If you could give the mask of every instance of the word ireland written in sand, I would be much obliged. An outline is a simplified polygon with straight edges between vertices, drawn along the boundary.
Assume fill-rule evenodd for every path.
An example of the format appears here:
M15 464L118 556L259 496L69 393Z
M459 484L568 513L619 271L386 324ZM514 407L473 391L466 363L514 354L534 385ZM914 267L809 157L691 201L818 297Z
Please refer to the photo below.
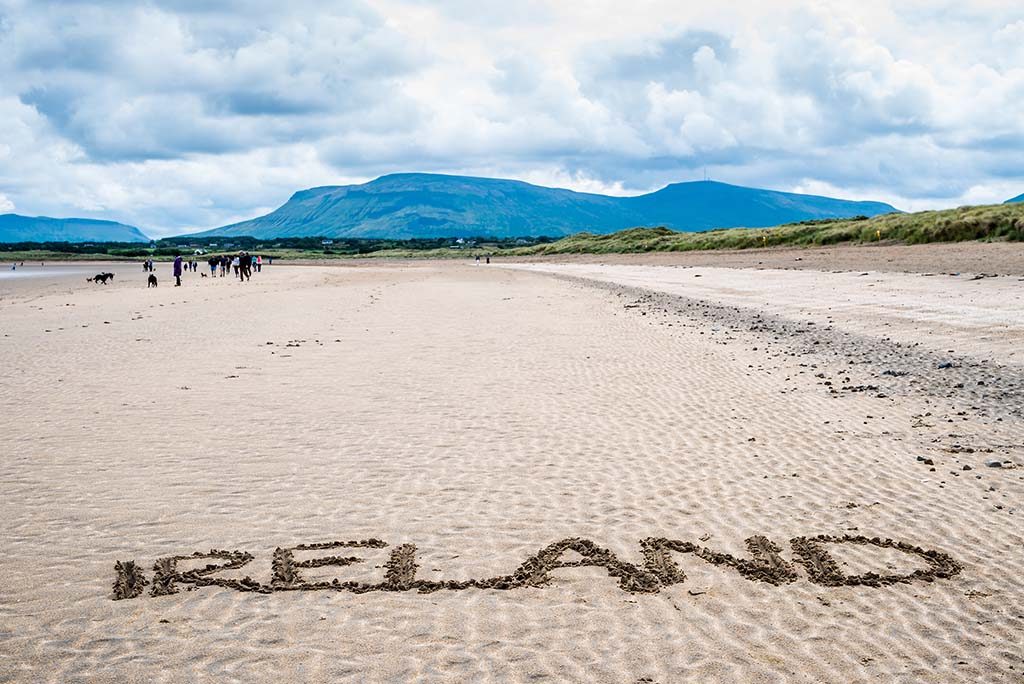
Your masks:
M781 556L781 547L760 534L746 539L747 559L719 552L692 542L665 538L640 539L641 565L621 561L615 554L587 539L575 537L554 542L528 558L510 574L481 579L435 581L417 578L416 546L404 543L391 549L382 581L375 583L348 581L314 581L303 577L303 570L330 566L343 567L365 561L353 555L329 555L297 561L293 552L351 549L383 549L390 545L379 539L302 544L274 550L271 564L272 580L266 585L246 576L239 578L219 576L223 572L240 570L255 558L246 551L213 550L160 558L154 564L151 580L134 560L115 563L114 600L138 598L148 584L152 597L178 593L180 585L225 587L244 592L268 593L286 591L330 590L357 593L380 591L415 591L426 593L443 590L539 588L550 584L552 570L576 567L603 567L623 591L634 593L657 593L661 588L685 582L686 574L673 554L691 555L713 565L734 570L747 580L783 585L799 579L795 565ZM925 549L908 543L875 537L822 535L790 539L794 560L801 566L809 581L822 586L878 586L952 578L962 570L961 565L945 552ZM917 559L924 567L905 574L867 572L856 576L843 573L827 545L853 544L895 550ZM217 561L198 568L179 569L179 563L207 559ZM563 558L571 551L573 560Z

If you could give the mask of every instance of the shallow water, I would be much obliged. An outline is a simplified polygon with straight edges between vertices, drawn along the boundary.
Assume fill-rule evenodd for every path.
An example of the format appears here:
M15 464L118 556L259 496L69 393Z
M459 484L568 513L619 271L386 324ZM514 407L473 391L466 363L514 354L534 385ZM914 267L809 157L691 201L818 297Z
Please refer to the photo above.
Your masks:
M46 266L32 265L19 266L13 270L10 263L1 263L0 268L0 281L13 279L34 278L53 278L69 276L81 276L88 277L104 270L93 266L69 265L50 265Z

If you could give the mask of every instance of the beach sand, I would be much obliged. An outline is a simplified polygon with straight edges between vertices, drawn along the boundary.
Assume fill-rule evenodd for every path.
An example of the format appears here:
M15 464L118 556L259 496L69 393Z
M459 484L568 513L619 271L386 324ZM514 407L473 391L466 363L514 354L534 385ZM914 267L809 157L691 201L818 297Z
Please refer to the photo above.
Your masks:
M160 288L148 290L138 265L106 265L118 278L106 287L67 277L0 283L0 682L511 682L1024 682L1024 373L1019 280L1000 278L666 267L411 262L267 267L249 283L190 274L177 289L162 264ZM295 568L308 580L386 584L375 591L284 590L271 565L278 547L372 539L388 543L292 552L296 563L329 555L360 559L347 565ZM208 575L186 574L218 559L180 560L177 594L151 596L157 559L212 549L251 553L244 567ZM412 584L406 545L415 545L415 579L437 583L514 575L532 578L514 589ZM138 597L114 600L115 564L134 560L149 583ZM937 554L859 543L806 543L817 535L893 539ZM744 540L760 535L777 545L781 562L753 564ZM640 540L679 540L659 556L687 576L646 564ZM196 587L188 578L246 578L250 583ZM836 566L800 555L826 549ZM550 569L587 558L603 565ZM562 554L545 546L576 537Z

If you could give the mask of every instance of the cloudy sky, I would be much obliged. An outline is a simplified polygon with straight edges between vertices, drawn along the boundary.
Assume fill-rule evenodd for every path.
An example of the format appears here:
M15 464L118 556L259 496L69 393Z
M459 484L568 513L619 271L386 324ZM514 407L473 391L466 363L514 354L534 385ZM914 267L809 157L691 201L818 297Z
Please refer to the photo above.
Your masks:
M360 182L394 171L429 171L508 177L579 190L632 194L703 176L745 185L887 201L907 210L1003 201L1024 191L1024 7L1019 0L744 0L703 3L663 1L461 0L212 0L90 1L0 0L0 212L121 219L158 236L219 225L270 211L302 187Z

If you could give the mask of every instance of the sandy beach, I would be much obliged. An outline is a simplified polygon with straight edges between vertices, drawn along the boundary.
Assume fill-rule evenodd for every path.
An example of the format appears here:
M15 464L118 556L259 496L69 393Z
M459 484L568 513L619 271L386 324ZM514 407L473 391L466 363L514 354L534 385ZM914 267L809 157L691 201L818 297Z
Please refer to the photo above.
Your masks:
M174 289L167 264L159 265L160 287L148 290L139 265L102 264L117 275L112 285L88 284L80 274L0 280L0 576L0 682L864 682L1024 682L1024 284L1015 251L1001 250L1001 263L968 249L960 266L947 245L901 257L901 248L845 257L846 270L809 251L798 263L666 263L663 256L532 263L404 262L268 267L248 282L190 274Z

